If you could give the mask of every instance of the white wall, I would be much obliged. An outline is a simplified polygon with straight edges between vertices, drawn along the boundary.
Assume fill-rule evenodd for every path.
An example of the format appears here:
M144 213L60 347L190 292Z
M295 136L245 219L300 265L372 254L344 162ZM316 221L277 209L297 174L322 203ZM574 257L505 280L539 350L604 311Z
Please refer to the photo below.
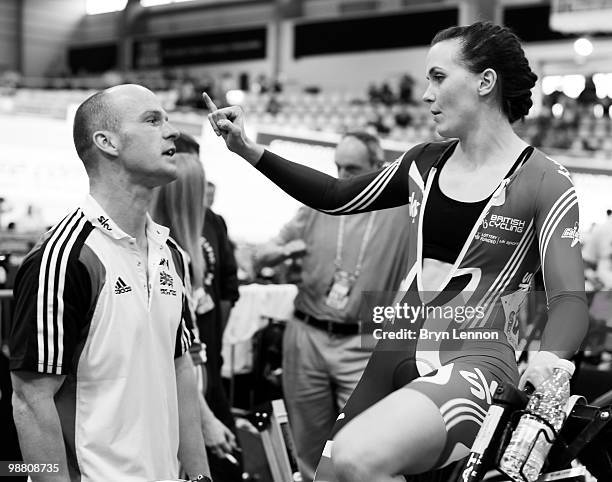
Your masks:
M16 69L18 65L18 24L19 20L18 15L18 7L17 2L20 0L2 0L0 4L0 71L5 68L10 69Z
M86 196L88 189L87 177L82 163L76 154L72 140L72 126L66 121L36 117L12 115L8 116L0 115L0 130L3 134L0 156L0 193L12 210L3 216L3 223L19 218L27 205L34 205L41 210L45 225L54 224Z
M65 61L66 47L73 32L85 13L85 1L65 0L22 0L24 12L23 39L24 58L23 69L24 75L31 77L39 77L45 75L52 66L62 65Z

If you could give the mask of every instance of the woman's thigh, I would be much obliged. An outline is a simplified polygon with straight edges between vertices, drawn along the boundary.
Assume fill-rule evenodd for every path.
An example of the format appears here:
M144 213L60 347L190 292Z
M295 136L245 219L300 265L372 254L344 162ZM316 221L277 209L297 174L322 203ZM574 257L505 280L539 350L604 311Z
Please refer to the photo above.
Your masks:
M352 452L357 460L364 460L390 475L405 474L414 474L441 467L467 456L491 401L492 394L500 380L500 374L488 365L480 363L476 357L446 365L427 375L416 379L369 407L342 428L335 438L332 459L337 450Z
M371 472L392 475L421 473L433 467L444 447L446 439L443 420L437 407L427 396L410 388L403 388L392 393L366 410L343 428L335 437L332 455L332 462L336 459L341 460L347 457L367 463Z

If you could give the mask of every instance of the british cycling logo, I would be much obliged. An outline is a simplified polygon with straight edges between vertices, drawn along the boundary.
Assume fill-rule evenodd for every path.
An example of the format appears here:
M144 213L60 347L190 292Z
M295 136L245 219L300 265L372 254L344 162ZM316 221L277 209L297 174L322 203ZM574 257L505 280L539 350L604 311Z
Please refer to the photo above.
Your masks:
M112 231L112 229L110 226L109 222L109 218L103 217L105 216L100 215L98 219L98 221L102 227L103 227L108 231Z
M502 230L519 233L523 233L525 226L526 222L521 219L498 215L496 214L491 214L488 220L486 215L483 219L482 224L483 229L486 229L490 227L494 227Z
M417 216L418 216L418 212L419 206L422 204L417 200L415 198L415 193L413 192L410 197L409 202L409 214L412 219L412 223L414 223Z
M160 261L159 266L165 267L165 268L169 270L170 269L169 264L169 262L167 258L162 258Z
M569 228L565 228L562 234L561 238L567 238L572 239L571 246L572 247L576 246L580 241L580 235L578 226L578 222L576 222L574 226L574 227Z

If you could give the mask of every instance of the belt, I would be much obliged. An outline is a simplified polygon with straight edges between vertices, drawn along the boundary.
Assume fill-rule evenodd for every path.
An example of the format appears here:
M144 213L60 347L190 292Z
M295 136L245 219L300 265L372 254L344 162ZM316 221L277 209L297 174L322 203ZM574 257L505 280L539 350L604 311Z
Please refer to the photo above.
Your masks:
M355 335L360 333L361 329L361 325L359 322L355 323L337 322L329 320L321 320L306 314L298 310L295 311L295 316L307 324L331 334L338 335Z

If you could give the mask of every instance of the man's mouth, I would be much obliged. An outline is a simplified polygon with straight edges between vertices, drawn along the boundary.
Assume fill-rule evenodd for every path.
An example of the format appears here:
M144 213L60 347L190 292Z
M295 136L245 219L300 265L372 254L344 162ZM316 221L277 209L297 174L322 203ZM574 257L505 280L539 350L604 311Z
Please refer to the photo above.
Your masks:
M172 157L176 152L176 148L172 147L172 148L166 150L161 153L164 155L166 155Z

